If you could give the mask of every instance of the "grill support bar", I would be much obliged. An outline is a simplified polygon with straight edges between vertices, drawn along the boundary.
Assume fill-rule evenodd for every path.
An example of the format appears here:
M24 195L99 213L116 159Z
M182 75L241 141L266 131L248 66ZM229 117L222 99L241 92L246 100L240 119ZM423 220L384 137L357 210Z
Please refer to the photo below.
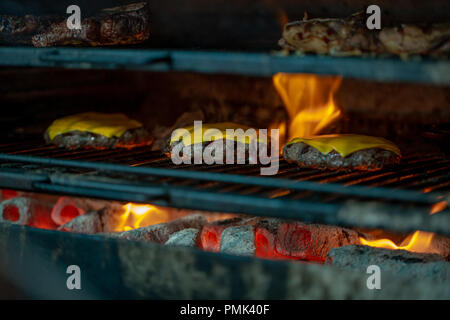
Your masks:
M163 168L137 167L132 167L116 164L71 160L65 160L49 158L3 154L0 153L0 160L30 163L51 166L79 168L101 171L109 171L133 174L137 174L171 178L190 179L205 181L210 181L235 184L242 184L254 186L305 191L323 192L349 196L390 199L390 200L407 201L419 203L432 204L438 200L439 196L432 193L422 193L414 191L383 188L379 187L375 188L356 186L348 186L343 188L341 184L335 184L331 183L323 184L307 181L294 181L282 179L265 177L255 177L230 174L223 174L210 172L167 169Z
M370 227L409 232L417 229L445 234L450 234L450 213L444 212L430 216L430 204L438 202L438 196L432 193L425 194L409 190L399 190L384 188L371 188L355 186L346 187L336 184L322 184L305 181L292 181L276 178L256 177L174 169L139 167L131 167L115 164L43 158L14 155L0 154L0 160L30 165L35 164L52 168L56 167L88 169L84 174L65 173L32 175L25 169L1 169L0 174L0 186L40 192L69 194L77 196L84 196L138 202L150 202L156 205L212 211L223 211L298 220L309 222L343 225L354 227ZM231 192L225 193L173 185L169 183L156 183L152 181L156 177L170 177L174 179L188 179L273 188L302 190L319 194L328 193L348 196L348 200L337 202L327 202L310 198L298 199L266 198L251 194L238 194ZM93 176L88 174L93 172L138 175L139 181L126 181L105 176ZM355 202L352 197L357 199L363 197L373 199L368 201ZM385 202L387 198L402 202L398 203ZM373 219L378 216L383 219Z
M397 58L374 58L318 56L310 55L300 57L295 55L285 56L267 53L230 52L171 50L125 49L97 48L44 48L22 47L0 47L0 65L7 66L56 67L87 69L123 69L157 71L188 71L204 73L219 73L269 77L279 72L325 74L336 75L353 78L360 78L381 81L417 82L446 85L450 85L450 63L446 61L431 60L427 59L403 61Z

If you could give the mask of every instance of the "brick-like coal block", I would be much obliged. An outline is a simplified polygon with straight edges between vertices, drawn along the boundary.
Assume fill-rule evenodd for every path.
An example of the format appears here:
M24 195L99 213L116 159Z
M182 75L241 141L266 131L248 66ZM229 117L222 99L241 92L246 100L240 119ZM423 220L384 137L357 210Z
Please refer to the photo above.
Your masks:
M256 248L255 252L256 256L264 258L283 258L283 255L276 251L276 244L278 229L280 224L280 220L276 219L263 219L257 223L255 227L255 246Z
M95 199L73 197L67 196L63 196L58 198L52 210L51 215L54 222L59 225L62 225L69 222L75 218L88 212L99 211L104 208L108 208L113 209L110 213L113 211L116 212L120 211L121 204L115 201L111 201Z
M245 225L243 226L238 226L230 227L224 230L221 236L220 247L220 252L238 255L254 256L255 252L254 227L250 225Z
M73 197L63 196L58 199L53 208L51 214L52 220L59 226L71 221L73 219L77 217L86 213L85 209L80 207L76 200Z
M273 258L288 258L299 259L318 262L324 262L330 249L351 244L360 244L359 238L362 234L353 230L340 227L316 224L307 224L299 222L287 221L282 221L275 219L262 219L255 227L256 255L260 257Z
M198 245L198 241L200 232L199 229L193 228L187 228L171 234L169 238L165 244L168 245L172 245L188 247L194 247Z
M123 211L122 206L112 203L107 207L105 207L97 211L92 211L87 213L83 215L78 216L70 221L60 226L58 230L78 233L91 234L115 232L117 227L121 224Z
M252 225L257 224L258 218L243 218L237 217L235 218L216 221L209 224L204 227L201 233L200 238L200 247L203 249L208 251L219 252L220 250L222 233L228 228L236 226L247 225Z
M16 197L11 199L2 201L0 205L0 222L7 222L11 223L30 226L47 229L55 229L57 226L52 220L50 215L52 207L48 204L35 199L24 197Z
M369 265L376 265L380 267L382 273L387 272L395 275L407 277L413 279L422 280L425 278L431 279L450 284L450 262L445 261L441 256L436 254L416 253L404 250L395 250L359 245L351 245L342 247L331 249L327 257L326 263L334 266L352 270L356 270L365 273Z
M116 234L110 234L113 236L119 238L131 240L149 241L152 242L165 243L169 240L170 236L174 233L180 231L184 229L193 228L200 230L204 227L207 222L206 218L201 214L193 214L165 223L151 225L146 227L134 229Z
M312 224L268 218L234 218L214 222L204 226L200 236L200 247L206 250L216 252L223 252L240 255L255 255L259 257L274 259L294 259L311 261L323 263L331 248L352 244L360 244L359 236L369 237L353 230L335 226Z

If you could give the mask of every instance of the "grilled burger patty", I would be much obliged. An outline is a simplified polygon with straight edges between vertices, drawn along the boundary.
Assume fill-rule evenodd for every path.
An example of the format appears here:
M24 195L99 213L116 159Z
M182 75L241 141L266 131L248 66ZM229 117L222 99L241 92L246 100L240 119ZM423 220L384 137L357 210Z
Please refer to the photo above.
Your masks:
M55 120L48 128L45 133L44 137L47 143L51 143L69 149L88 148L103 149L120 148L118 147L129 148L139 146L148 145L152 143L152 139L147 129L144 128L142 124L135 120L129 118L125 115L120 113L106 114L108 113L87 112L68 116Z
M242 143L237 141L232 141L224 139L210 141L193 144L186 148L182 140L178 141L172 143L168 142L167 146L164 151L167 156L171 157L172 152L175 154L180 156L182 160L189 159L194 160L195 153L199 159L201 154L204 163L213 163L215 158L215 153L216 147L220 142L222 146L221 160L226 164L227 149L227 143L233 143L233 159L239 163L244 162L249 163L257 162L258 159L254 159L250 152L250 145L246 143ZM257 148L265 148L266 145L261 143ZM245 153L236 152L239 150L245 150ZM209 148L210 152L206 149Z
M339 146L344 152L344 156L334 148L328 147L329 152L323 152L303 141L299 141L286 144L283 150L283 156L285 160L291 163L295 163L301 167L305 167L321 169L342 170L375 170L380 169L388 165L399 164L401 156L397 147L389 141L379 138L351 135L347 135L352 137ZM376 142L383 141L378 146L374 144L364 147L360 145L357 149L350 145L352 143L359 143L350 139L354 138L358 139L362 137L368 139L371 143L374 138ZM338 138L346 139L345 135ZM346 148L345 143L349 144ZM345 152L350 152L347 155ZM353 147L351 151L347 151L352 148Z
M147 145L151 145L152 139L146 128L137 128L135 129L130 129L126 131L119 137L107 137L102 135L84 131L84 132L76 130L68 133L58 135L52 139L49 136L47 131L44 136L46 142L68 149L75 149L86 148L103 149L126 148L130 148Z
M257 152L249 152L268 147L265 142L260 141L258 134L254 136L249 132L248 136L238 136L233 135L227 136L227 129L242 130L242 133L251 128L226 121L221 123L203 124L201 133L202 137L202 142L195 141L195 130L193 126L179 129L186 129L182 134L178 135L176 129L167 143L165 149L165 154L171 158L172 153L178 155L182 160L189 159L194 160L195 158L199 159L202 155L203 162L213 164L215 159L222 159L225 164L228 151L233 152L233 159L239 163L257 163L258 157ZM216 129L219 133L217 137L213 135L208 136L208 129ZM215 154L215 150L221 150L221 157ZM228 155L229 159L232 156ZM251 148L253 145L255 148Z

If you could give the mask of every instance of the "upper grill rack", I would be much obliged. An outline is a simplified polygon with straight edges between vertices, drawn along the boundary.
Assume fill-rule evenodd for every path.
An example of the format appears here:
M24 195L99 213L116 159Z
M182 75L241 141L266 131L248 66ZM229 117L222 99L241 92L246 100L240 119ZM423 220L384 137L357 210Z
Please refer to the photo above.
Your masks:
M340 75L344 77L365 79L377 81L423 83L441 85L450 85L450 63L444 60L418 59L411 59L407 61L395 58L381 58L339 57L308 55L300 57L295 55L285 56L268 53L236 52L205 51L169 50L128 49L94 48L43 48L21 47L0 47L0 66L41 67L52 67L86 69L122 69L156 71L182 71L217 74L217 73L246 75L267 77L279 72L324 74L329 75Z
M439 232L446 234L450 233L450 216L446 208L450 187L450 159L441 153L413 154L405 156L400 165L374 172L358 172L324 171L312 169L302 169L281 160L278 175L271 177L260 177L258 165L175 165L159 151L151 151L145 147L128 150L68 150L30 140L19 143L0 144L0 187L42 192L60 193L126 201L149 202L159 205L213 211L221 211L296 219L307 221L365 227L379 227L401 231L409 231L417 229ZM438 205L442 211L437 214L430 215Z

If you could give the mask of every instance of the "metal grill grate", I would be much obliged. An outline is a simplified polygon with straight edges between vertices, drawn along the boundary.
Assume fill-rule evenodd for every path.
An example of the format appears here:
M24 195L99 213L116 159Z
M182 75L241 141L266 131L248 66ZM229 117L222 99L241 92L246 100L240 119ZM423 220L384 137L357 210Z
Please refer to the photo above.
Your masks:
M437 214L429 215L438 202L444 209L450 193L450 160L445 155L436 153L420 154L411 154L404 157L400 165L373 172L324 171L300 168L281 160L278 175L270 177L259 176L259 165L175 165L159 151L150 151L145 147L128 150L79 150L71 151L31 140L19 143L0 144L0 187L34 191L58 193L140 202L150 202L161 205L213 211L222 211L298 219L308 221L366 227L378 227L406 231L417 229L450 233L449 215L446 209ZM387 216L383 219L373 219L381 213Z

